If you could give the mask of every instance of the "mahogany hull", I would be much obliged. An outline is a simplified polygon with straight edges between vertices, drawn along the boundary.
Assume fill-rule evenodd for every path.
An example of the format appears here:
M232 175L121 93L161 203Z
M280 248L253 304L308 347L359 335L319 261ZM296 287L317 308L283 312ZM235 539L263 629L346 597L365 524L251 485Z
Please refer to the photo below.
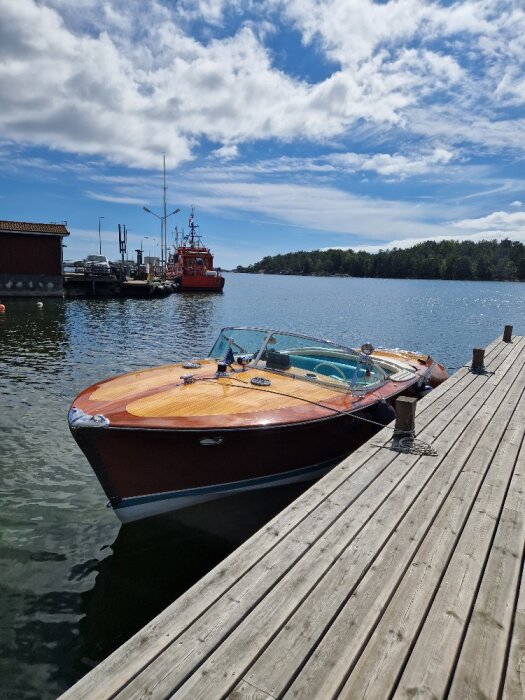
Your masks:
M239 492L285 484L316 479L372 436L379 428L352 416L338 416L296 424L236 430L168 430L89 427L72 429L73 435L88 459L118 517L124 522L179 509Z

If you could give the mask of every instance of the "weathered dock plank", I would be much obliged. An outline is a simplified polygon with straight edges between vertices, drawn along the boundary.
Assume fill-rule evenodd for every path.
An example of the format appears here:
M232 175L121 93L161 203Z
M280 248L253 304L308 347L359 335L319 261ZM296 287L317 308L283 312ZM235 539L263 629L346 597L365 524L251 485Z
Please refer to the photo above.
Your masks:
M516 600L519 590L523 544L525 540L525 472L514 471L507 499L503 508L486 567L461 649L450 692L450 697L462 699L485 697L496 697L504 681L505 657L510 640L509 636L513 621ZM517 459L522 465L525 458L521 444L521 457Z
M474 374L464 367L417 406L417 437L433 446L437 455L401 453L390 449L391 432L384 430L325 477L63 696L67 698L176 698L379 697L499 697L522 697L525 676L523 566L525 523L524 512L525 338L514 337L511 342L495 341L485 351L486 374Z
M525 569L524 567L525 547L522 547L521 572L518 601L513 624L509 656L504 683L503 692L503 700L509 700L525 697ZM523 462L521 462L520 469L524 468Z
M411 653L397 688L396 696L406 697L412 688L423 689L428 696L444 696L449 678L454 668L455 659L461 648L462 636L468 631L472 607L475 602L483 571L492 546L496 526L501 516L509 483L515 468L517 447L506 441L502 449L498 449L487 470L483 474L484 478L447 566L444 570L440 585ZM506 426L513 436L518 434L521 441L525 420L525 411L523 410L513 416L514 425ZM478 465L490 459L490 443L483 445L485 455L474 453L475 461L465 467L476 473L482 472ZM469 491L465 489L463 499L468 500ZM497 686L487 697L495 697ZM499 420L506 419L502 415Z

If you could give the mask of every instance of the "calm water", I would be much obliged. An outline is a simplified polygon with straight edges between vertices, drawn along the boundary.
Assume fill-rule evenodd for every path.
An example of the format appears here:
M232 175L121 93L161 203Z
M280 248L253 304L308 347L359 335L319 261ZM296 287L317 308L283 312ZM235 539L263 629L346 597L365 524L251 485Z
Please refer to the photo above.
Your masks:
M491 283L256 276L228 274L223 296L177 295L157 300L96 300L46 301L40 310L34 301L5 301L8 310L0 319L0 525L0 683L3 698L54 698L144 624L232 550L233 542L179 525L168 518L123 526L105 505L105 496L81 452L70 437L66 416L71 401L80 390L99 379L128 370L206 354L223 325L271 326L320 336L353 345L368 341L376 345L410 348L429 352L453 369L470 359L473 347L481 347L500 335L505 324L513 324L515 334L525 334L525 285L510 283ZM251 524L237 534L239 541L250 533Z

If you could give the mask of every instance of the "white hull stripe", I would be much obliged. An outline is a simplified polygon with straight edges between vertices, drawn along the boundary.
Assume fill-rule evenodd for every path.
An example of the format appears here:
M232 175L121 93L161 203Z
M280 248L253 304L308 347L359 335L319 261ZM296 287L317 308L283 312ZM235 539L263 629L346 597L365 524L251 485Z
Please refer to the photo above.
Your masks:
M266 477L209 486L193 489L148 495L149 496L125 498L120 502L113 506L116 514L122 522L129 522L147 517L181 509L204 502L235 494L259 489L311 480L321 476L343 458L341 458L310 467L296 470Z

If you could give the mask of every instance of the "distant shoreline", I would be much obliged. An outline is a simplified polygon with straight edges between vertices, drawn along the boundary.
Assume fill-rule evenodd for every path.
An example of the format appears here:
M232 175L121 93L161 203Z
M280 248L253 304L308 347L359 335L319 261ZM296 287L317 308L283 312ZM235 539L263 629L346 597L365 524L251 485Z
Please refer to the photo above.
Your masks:
M320 274L288 272L277 272L251 271L244 269L233 269L231 270L222 270L225 272L240 274L275 276L305 277L324 278L361 279L376 279L395 280L422 281L439 281L448 282L452 281L457 282L461 281L468 282L510 282L523 283L525 280L521 279L491 279L487 280L473 279L449 278L409 277L388 277L378 276L374 277L368 276L361 276L342 274Z
M371 253L349 249L331 248L326 250L302 251L265 257L253 265L237 267L235 271L249 273L327 277L337 277L466 281L525 281L525 247L521 242L505 239L480 242L447 240L423 242L410 248L399 248Z

